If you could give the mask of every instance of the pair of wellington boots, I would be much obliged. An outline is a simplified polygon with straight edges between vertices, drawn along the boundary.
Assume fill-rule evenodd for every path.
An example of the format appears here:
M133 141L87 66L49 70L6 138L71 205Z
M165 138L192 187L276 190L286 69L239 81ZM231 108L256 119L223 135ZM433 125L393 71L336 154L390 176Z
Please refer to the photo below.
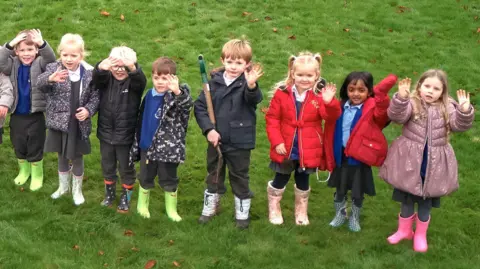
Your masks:
M272 224L277 225L283 224L284 220L283 219L280 203L282 199L285 188L281 189L274 188L272 185L272 181L267 182L268 207L269 211L269 220ZM299 189L294 184L295 202L295 221L296 225L309 225L308 212L308 204L310 189L304 191Z
M178 189L174 192L169 192L165 191L165 203L166 211L168 218L173 221L178 222L183 219L178 215L177 208L177 195ZM139 186L139 195L137 205L137 211L142 217L146 218L150 218L149 206L149 202L151 193L150 189L145 189Z
M14 180L15 185L22 185L27 182L29 178L31 179L30 184L30 190L35 191L39 190L43 185L43 181L44 177L43 172L43 160L36 162L29 162L23 159L18 159L19 173Z
M128 213L130 208L130 203L133 192L133 185L131 186L122 183L122 195L121 193L119 204L117 208L117 212L122 213ZM101 203L102 206L111 207L116 199L116 181L111 181L104 179L105 187L105 194L104 199Z
M413 247L414 251L419 252L427 252L428 248L427 239L427 232L431 218L424 222L418 219L418 217L415 213L411 217L403 218L399 213L398 218L398 228L396 232L387 238L387 241L391 244L397 244L403 240L413 240ZM415 220L415 231L413 231L413 224Z
M83 181L83 176L77 176L73 175L71 171L63 172L58 171L59 181L59 187L51 196L52 199L57 199L67 193L71 190L73 198L74 204L78 206L84 203L85 201L82 191Z
M217 193L209 193L208 190L205 190L204 195L204 203L202 213L198 220L199 223L204 224L208 223L213 217L219 213L220 209L220 201L221 195ZM249 227L250 221L249 213L251 205L251 198L241 199L234 195L235 213L236 227L240 229L246 229Z

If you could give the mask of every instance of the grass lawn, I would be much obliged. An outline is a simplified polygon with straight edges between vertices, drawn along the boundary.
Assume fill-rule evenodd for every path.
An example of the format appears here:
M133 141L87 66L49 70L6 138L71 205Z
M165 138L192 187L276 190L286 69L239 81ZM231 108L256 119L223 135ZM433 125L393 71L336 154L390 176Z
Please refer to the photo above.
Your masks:
M104 194L98 140L92 132L92 153L85 158L86 180L83 186L87 204L75 208L70 195L54 202L49 196L58 186L56 155L45 154L45 186L38 192L23 191L12 183L18 168L9 137L9 127L5 128L4 143L0 147L0 166L2 185L0 192L0 268L143 268L148 260L156 260L156 268L460 268L473 268L480 263L480 215L478 153L480 134L477 121L468 133L453 135L451 140L459 161L460 190L449 197L442 199L442 208L433 210L431 225L428 232L429 250L427 254L413 253L411 241L389 246L385 238L396 229L399 205L391 200L391 188L380 180L376 180L377 196L365 199L361 233L350 233L346 226L338 229L329 228L328 224L333 216L333 190L311 176L310 227L294 226L293 205L293 184L289 184L282 203L285 224L278 228L268 223L267 215L266 182L274 176L268 167L268 145L263 114L258 111L257 148L252 152L251 187L255 193L251 213L252 222L249 231L239 231L233 225L233 196L229 191L222 200L223 212L205 227L195 222L201 212L206 164L206 142L192 116L187 137L187 162L180 166L179 213L185 220L177 224L168 220L165 213L163 192L158 188L153 191L150 208L152 219L146 220L135 214L137 191L133 198L131 215L120 215L113 209L99 206ZM160 55L172 56L179 65L179 76L194 89L194 98L198 95L201 85L196 56L203 52L211 68L218 66L221 47L228 39L246 35L254 47L254 60L263 64L265 72L259 83L266 98L260 107L268 106L267 91L287 73L287 57L303 50L322 53L324 61L322 76L340 86L349 71L366 70L373 74L376 82L391 72L417 80L421 73L430 68L441 68L449 74L451 91L462 88L472 92L473 102L480 102L480 2L471 0L408 1L394 0L334 1L318 0L296 1L240 1L224 0L192 1L56 0L3 0L0 9L2 16L0 42L9 42L21 29L40 28L45 38L55 49L62 35L69 32L82 34L91 55L85 60L93 64L106 57L113 46L125 44L137 50L139 62L150 80L151 64ZM400 134L400 126L391 126L384 131L390 141ZM99 13L105 10L111 15L107 17Z

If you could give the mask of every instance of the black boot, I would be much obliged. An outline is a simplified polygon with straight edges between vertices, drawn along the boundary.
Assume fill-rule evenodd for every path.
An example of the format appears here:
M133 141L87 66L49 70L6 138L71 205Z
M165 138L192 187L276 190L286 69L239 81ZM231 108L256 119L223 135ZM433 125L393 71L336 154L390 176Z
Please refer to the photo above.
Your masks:
M122 195L121 195L119 204L117 208L117 211L121 213L128 213L129 211L130 204L131 198L133 191L133 189L128 189L123 187Z
M105 197L103 201L101 203L102 206L112 206L113 203L116 199L116 184L115 182L111 184L105 184Z

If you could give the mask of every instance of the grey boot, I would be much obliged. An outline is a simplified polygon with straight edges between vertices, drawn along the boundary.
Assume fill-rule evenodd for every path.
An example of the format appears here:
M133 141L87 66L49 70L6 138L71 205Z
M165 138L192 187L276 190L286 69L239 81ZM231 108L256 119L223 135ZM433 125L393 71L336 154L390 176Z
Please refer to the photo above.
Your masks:
M361 230L360 223L360 215L361 207L357 207L353 202L352 205L352 210L351 214L349 218L349 229L354 232L358 232Z
M248 229L250 220L249 216L249 212L251 204L251 198L243 199L241 199L236 196L235 197L235 212L236 224L237 228L242 229Z
M203 208L202 213L198 220L199 223L204 224L210 221L213 216L217 214L219 206L220 200L220 194L216 193L209 193L208 190L205 190L204 195L204 204Z
M113 184L105 184L105 195L104 199L101 203L102 206L112 206L113 203L116 199L116 182L111 183Z
M346 207L346 199L345 199L341 202L334 201L334 205L335 211L336 212L335 216L329 225L333 227L339 227L344 224L347 218Z
M128 189L123 187L122 190L122 195L121 195L119 204L117 208L117 211L120 213L128 213L130 205L131 198L133 191L133 187L132 189Z

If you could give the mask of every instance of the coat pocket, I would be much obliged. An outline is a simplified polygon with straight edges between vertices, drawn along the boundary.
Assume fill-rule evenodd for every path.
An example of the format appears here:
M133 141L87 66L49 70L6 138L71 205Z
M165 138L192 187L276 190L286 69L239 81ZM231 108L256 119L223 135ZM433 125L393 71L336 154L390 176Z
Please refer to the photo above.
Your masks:
M377 141L376 141L369 139L363 138L358 152L361 153L360 156L355 156L359 159L358 160L370 166L378 166L379 159L382 158L382 145Z
M253 124L251 120L244 120L240 121L231 121L230 124L230 139L231 143L237 144L241 144L250 143L254 142L254 128Z

